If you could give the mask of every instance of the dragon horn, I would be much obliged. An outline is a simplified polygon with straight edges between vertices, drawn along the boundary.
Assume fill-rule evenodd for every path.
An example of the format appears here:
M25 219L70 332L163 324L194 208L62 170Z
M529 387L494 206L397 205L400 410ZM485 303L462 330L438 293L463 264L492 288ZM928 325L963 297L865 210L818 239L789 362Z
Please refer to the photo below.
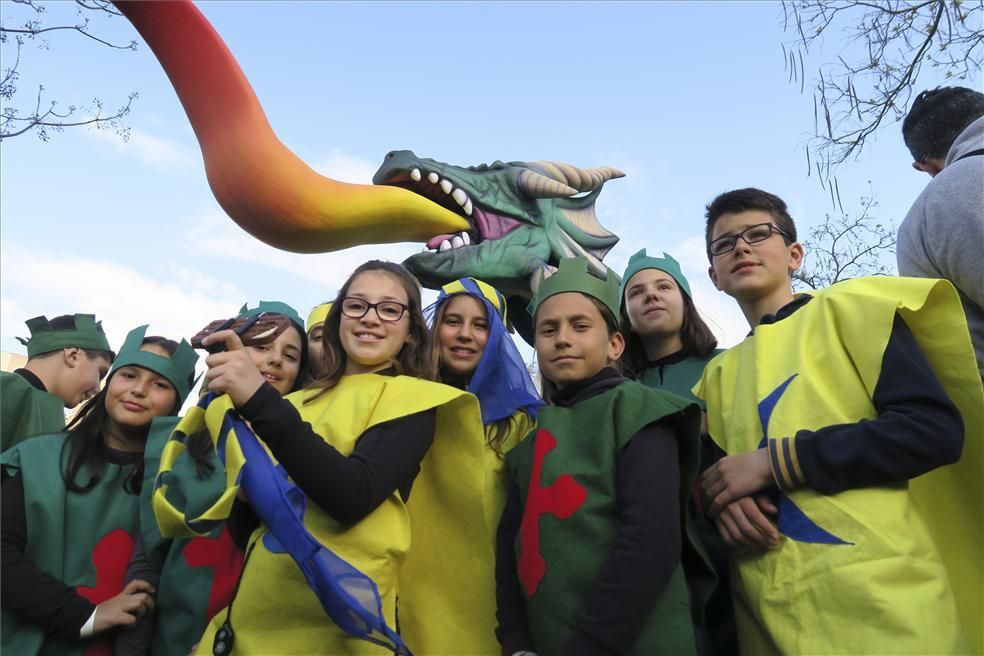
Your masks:
M249 82L220 36L190 0L155 1L119 0L113 2L144 38L168 75L195 131L203 156L208 182L218 203L241 228L273 247L298 252L326 252L361 244L427 240L434 235L470 229L464 218L422 197L397 187L348 184L319 175L277 139Z
M598 167L590 169L585 169L561 162L543 161L538 161L533 163L545 171L549 176L582 192L592 190L598 187L609 179L624 177L624 172L610 167Z
M567 197L578 194L578 190L558 181L525 168L518 177L518 186L525 195L532 198L554 198Z

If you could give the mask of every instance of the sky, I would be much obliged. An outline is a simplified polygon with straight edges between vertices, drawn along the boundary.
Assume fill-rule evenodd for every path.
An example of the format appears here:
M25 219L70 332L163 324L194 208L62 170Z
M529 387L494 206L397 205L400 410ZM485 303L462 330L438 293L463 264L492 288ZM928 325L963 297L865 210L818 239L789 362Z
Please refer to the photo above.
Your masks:
M619 273L636 249L673 254L690 280L696 304L723 346L740 342L748 328L735 303L709 284L703 238L703 207L719 192L747 186L761 187L785 199L802 235L833 211L828 193L808 174L804 150L813 126L813 100L784 71L782 9L778 3L716 2L395 3L222 1L197 3L237 58L282 142L319 172L343 181L368 183L387 151L403 149L460 166L500 160L556 160L586 167L609 165L623 170L627 177L607 183L596 205L601 222L622 238L605 262ZM97 96L111 109L136 90L126 142L110 131L77 128L53 134L47 143L27 134L0 144L0 348L24 353L14 337L27 335L23 320L41 314L96 313L116 345L132 327L149 322L152 333L188 337L212 319L233 315L245 301L283 300L305 316L313 305L331 298L356 265L375 257L399 261L420 250L421 244L364 246L328 254L300 255L272 249L242 231L221 211L206 183L199 148L180 103L152 52L123 17L93 19L92 30L115 43L139 42L136 52L114 50L65 31L48 33L43 49L29 42L21 55L18 106L29 103L39 84L62 105L84 105ZM890 119L858 158L838 170L841 197L848 212L872 190L877 198L876 218L897 225L930 178L911 169L898 124ZM46 21L74 16L74 3L48 2ZM832 38L806 64L834 60L842 46ZM17 21L23 6L0 0L5 25ZM928 70L919 81L920 88L940 85ZM981 87L980 76L964 85Z

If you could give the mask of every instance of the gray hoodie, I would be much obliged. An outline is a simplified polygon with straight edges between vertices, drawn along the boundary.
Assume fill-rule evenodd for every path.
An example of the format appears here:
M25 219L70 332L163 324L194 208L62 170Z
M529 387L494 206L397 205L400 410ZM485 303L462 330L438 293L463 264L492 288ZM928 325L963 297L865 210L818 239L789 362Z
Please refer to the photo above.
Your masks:
M984 148L984 116L972 123L956 138L945 159L944 169L932 179L914 203L900 227L897 246L898 274L905 276L949 279L958 290L967 318L979 368L984 377L984 154L959 159L969 152Z

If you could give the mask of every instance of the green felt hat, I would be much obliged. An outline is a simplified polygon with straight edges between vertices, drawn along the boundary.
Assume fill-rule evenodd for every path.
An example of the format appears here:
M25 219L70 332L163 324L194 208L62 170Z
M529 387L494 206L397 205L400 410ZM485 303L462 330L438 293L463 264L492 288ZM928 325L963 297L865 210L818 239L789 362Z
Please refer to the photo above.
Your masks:
M302 336L306 334L305 325L298 312L292 307L285 303L277 301L261 301L258 304L256 308L248 308L248 304L244 303L239 312L239 316L244 318L251 317L264 313L279 314L285 316L295 324Z
M170 358L141 349L148 325L144 325L130 331L127 335L112 368L113 372L121 367L131 365L143 367L164 377L173 385L182 402L191 390L189 379L193 376L198 356L188 342L182 339L177 350Z
M662 258L651 257L647 255L645 247L630 257L625 273L623 275L619 293L620 303L624 302L624 292L629 280L640 271L648 269L656 269L664 272L671 276L686 295L692 300L692 296L688 280L683 274L679 264L674 258L665 252Z
M44 315L30 319L25 322L31 334L30 339L16 338L28 348L28 358L65 348L77 348L97 350L112 353L111 349L100 322L96 322L95 315L89 314L73 314L74 328L55 329Z
M538 292L527 309L532 317L541 303L552 295L568 292L578 292L592 297L603 303L612 312L612 316L617 319L619 315L619 278L614 272L606 268L604 279L591 270L588 258L582 257L560 259L557 271L548 277L541 271Z

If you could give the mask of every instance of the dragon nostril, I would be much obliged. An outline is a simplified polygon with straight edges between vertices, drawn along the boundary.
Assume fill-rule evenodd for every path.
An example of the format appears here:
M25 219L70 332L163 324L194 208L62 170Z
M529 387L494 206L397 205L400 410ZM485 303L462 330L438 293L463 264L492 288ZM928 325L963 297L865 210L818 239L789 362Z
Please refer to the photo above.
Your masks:
M387 155L387 158L393 158L395 154L395 152L394 151L390 151Z

